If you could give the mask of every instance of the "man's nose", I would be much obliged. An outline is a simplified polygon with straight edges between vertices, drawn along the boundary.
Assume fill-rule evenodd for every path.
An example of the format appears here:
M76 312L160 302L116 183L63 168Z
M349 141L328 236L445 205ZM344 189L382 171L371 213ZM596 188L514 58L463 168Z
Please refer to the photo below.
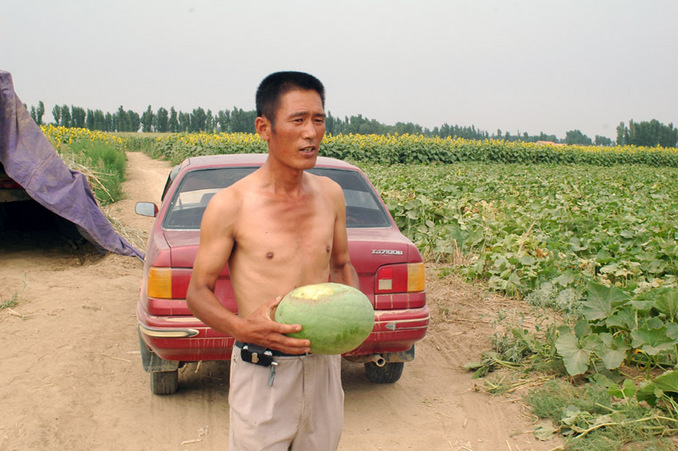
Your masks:
M311 120L307 121L303 128L303 138L309 139L313 139L317 137L318 133L317 127L315 123Z

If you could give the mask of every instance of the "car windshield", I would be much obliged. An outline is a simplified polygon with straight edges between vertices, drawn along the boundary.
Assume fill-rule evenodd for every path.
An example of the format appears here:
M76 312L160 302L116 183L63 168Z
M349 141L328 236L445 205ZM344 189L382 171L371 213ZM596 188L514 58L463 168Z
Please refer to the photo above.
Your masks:
M203 213L209 201L213 195L254 171L257 167L223 167L221 168L199 169L188 172L182 179L178 188L172 198L162 226L167 229L199 229ZM342 188L345 196L348 228L387 227L391 225L389 218L370 185L359 172L338 169L322 168L314 168L309 172L334 179Z

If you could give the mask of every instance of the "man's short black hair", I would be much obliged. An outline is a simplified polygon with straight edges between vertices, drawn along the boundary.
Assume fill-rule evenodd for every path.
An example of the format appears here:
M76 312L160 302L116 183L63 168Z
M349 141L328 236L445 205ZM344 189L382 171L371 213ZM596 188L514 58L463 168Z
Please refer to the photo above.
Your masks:
M315 77L309 74L303 72L289 71L283 71L270 74L260 83L256 93L256 110L257 116L265 117L274 124L276 111L280 105L280 98L286 93L295 90L311 90L315 91L320 95L323 107L325 103L325 93L323 84Z

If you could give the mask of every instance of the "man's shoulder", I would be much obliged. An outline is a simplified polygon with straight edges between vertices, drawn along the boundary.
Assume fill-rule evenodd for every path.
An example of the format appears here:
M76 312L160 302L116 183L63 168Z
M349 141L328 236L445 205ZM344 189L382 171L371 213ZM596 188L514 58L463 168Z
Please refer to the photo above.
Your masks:
M329 177L322 175L313 174L307 171L305 173L307 177L319 186L322 190L330 190L334 192L341 189L340 185L335 181Z
M210 203L210 207L219 209L228 208L232 208L237 205L247 188L243 184L244 179L242 179L229 186L222 189L215 194Z
M344 202L344 197L342 188L338 183L329 177L325 176L312 174L307 172L316 187L318 192L327 199L332 199L332 201L338 205Z
M249 174L242 178L236 181L232 184L220 190L215 197L217 196L226 198L239 197L251 189L254 184L256 184L256 172Z

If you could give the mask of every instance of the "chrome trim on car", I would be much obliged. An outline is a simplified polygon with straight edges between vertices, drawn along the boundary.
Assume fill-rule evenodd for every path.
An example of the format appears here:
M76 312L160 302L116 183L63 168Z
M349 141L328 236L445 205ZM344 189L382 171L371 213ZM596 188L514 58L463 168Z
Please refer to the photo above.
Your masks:
M192 316L182 316L178 317L165 317L166 322L187 323L194 323L199 321L198 319Z
M372 249L370 254L377 255L402 255L405 253L401 250L383 249Z
M382 319L381 316L387 316L387 315L392 312L382 310L375 312L375 322L382 322L400 324L421 322L424 321L430 321L430 314L418 318L396 319L392 319L388 318ZM396 312L398 311L391 311Z
M174 329L156 328L147 326L140 323L139 328L141 332L150 337L159 338L189 338L198 335L199 331L195 329Z

